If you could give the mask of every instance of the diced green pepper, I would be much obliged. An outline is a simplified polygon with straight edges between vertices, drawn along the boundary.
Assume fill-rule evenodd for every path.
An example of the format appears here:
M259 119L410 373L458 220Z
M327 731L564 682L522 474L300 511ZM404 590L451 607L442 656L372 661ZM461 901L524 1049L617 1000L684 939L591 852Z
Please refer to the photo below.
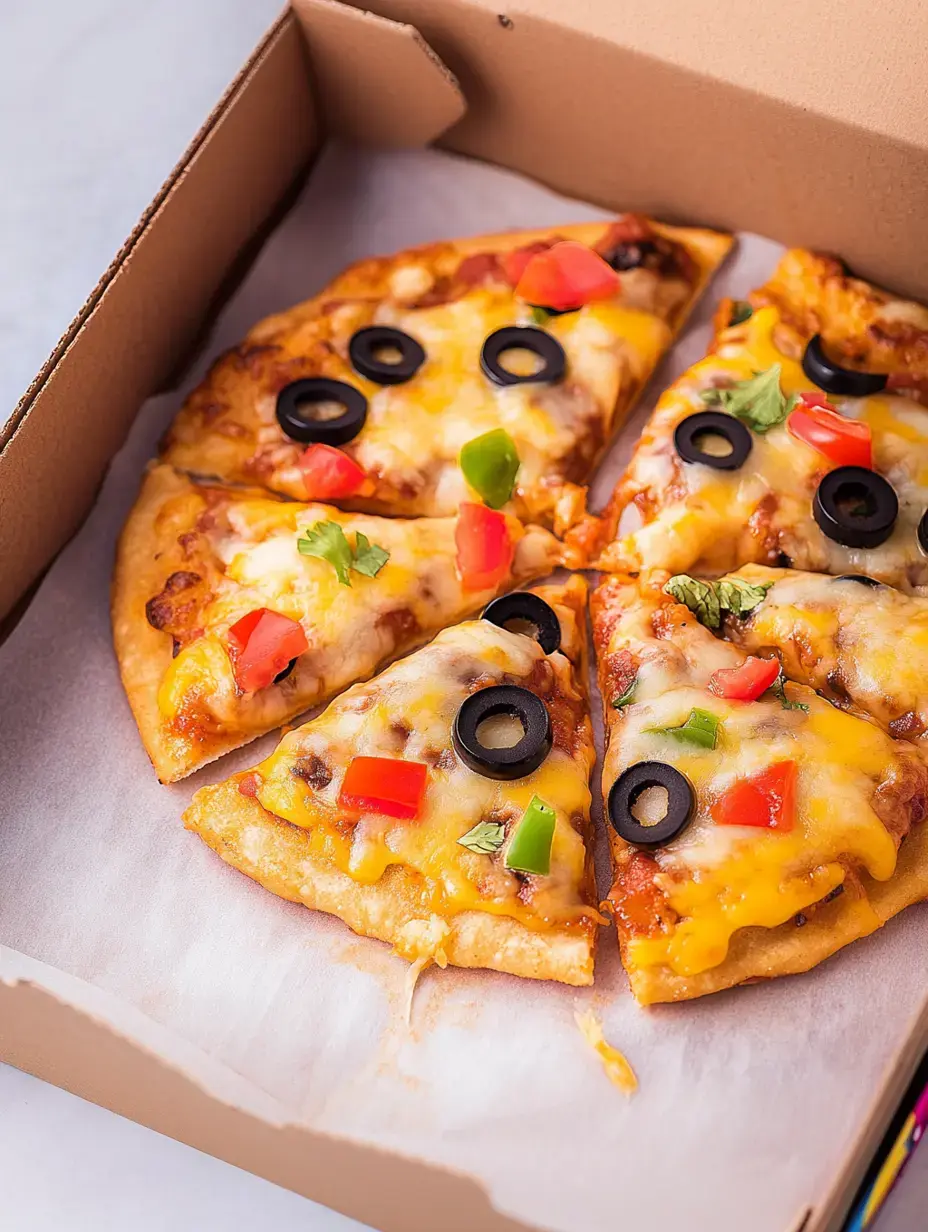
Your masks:
M711 749L716 747L720 722L716 716L704 710L694 708L683 725L676 727L666 727L645 729L651 733L671 737L681 742Z
M460 455L460 465L465 477L470 485L490 508L498 509L505 505L511 497L520 461L514 441L504 429L494 429L470 441L463 446Z
M556 812L537 796L533 797L515 829L506 855L505 866L509 869L539 875L548 875L556 821Z

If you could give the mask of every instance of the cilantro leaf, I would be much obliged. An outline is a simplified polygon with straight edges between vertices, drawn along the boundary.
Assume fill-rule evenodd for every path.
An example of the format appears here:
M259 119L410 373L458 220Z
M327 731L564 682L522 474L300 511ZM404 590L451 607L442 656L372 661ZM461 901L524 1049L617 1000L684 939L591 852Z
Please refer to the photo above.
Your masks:
M550 314L545 308L538 306L532 306L530 316L533 323L539 326L544 326L548 321Z
M773 584L772 582L753 584L737 577L717 582L720 608L737 616L743 616L756 608L764 599L767 592Z
M779 674L769 689L780 702L782 708L786 710L797 710L808 712L809 708L807 704L791 700L786 694L785 688L786 678L781 666Z
M369 577L374 577L389 559L389 552L378 545L370 543L366 536L357 531L354 558L351 564L351 568L362 575Z
M626 687L623 693L611 703L614 709L620 709L632 702L637 686L637 676L635 676Z
M732 304L731 316L729 322L729 326L733 326L741 324L750 319L753 315L753 307L747 301L735 300Z
M712 404L720 406L734 416L744 421L756 432L761 434L782 423L798 401L795 396L785 397L780 386L781 364L775 363L769 368L735 384L729 388L711 391L718 396L712 400Z
M303 555L325 559L335 568L339 583L350 587L349 571L352 561L352 550L340 524L330 521L321 521L306 530L305 535L298 540L298 550Z
M711 629L720 628L722 612L730 612L734 615L743 616L756 608L762 601L773 583L753 584L739 578L726 579L719 582L704 582L684 574L672 577L663 588L665 592L688 607L702 624Z
M711 629L717 629L720 625L720 603L717 589L713 584L703 582L688 575L682 574L671 577L663 588L665 592L690 609L701 623Z
M505 825L501 822L481 821L456 841L470 851L480 854L491 854L501 847L505 839Z
M301 554L325 559L335 568L338 580L342 585L351 586L349 570L353 570L367 577L374 577L389 559L389 552L378 545L371 543L363 533L357 532L353 549L339 524L329 520L316 523L305 531L305 536L298 539L298 549Z

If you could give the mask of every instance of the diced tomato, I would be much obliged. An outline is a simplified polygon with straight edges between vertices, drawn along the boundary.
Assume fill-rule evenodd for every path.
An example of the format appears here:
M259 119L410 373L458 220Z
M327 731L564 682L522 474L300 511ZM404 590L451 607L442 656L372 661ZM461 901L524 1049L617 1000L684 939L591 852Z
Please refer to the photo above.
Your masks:
M254 772L249 772L242 777L238 783L238 790L240 794L253 798L256 797L259 784L257 777Z
M326 500L344 498L356 495L365 485L367 477L363 469L343 451L323 443L315 443L308 446L301 455L299 461L308 498L312 500Z
M355 756L347 768L339 796L339 805L352 811L381 813L396 818L413 819L418 815L427 783L428 768L426 764L389 758Z
M848 418L836 410L822 393L810 392L801 394L801 404L792 411L786 421L787 429L793 437L809 445L838 466L851 465L872 469L872 436L869 424Z
M552 245L545 241L537 241L531 244L510 251L502 255L501 260L502 267L510 284L514 287L518 284L527 265L533 257L550 249Z
M750 656L738 668L720 669L711 675L707 689L716 696L733 700L754 701L776 680L780 670L779 660L775 658L763 659Z
M563 311L573 310L593 301L608 298L616 293L620 283L619 276L604 259L587 246L574 241L561 241L545 252L533 256L527 264L516 286L516 295L531 304Z
M799 399L805 406L810 408L817 407L837 412L837 408L830 401L826 393L816 390L804 391L798 395Z
M790 832L796 823L796 805L797 763L790 760L774 764L755 776L737 781L714 803L710 810L715 823L722 825L738 825L773 829L783 832Z
M507 577L512 563L514 550L505 515L473 502L461 502L455 533L457 553L457 566L465 592L494 589Z
M287 665L309 647L306 635L300 623L270 609L260 608L251 612L230 627L228 634L230 655L237 684L244 692L252 692L267 687Z

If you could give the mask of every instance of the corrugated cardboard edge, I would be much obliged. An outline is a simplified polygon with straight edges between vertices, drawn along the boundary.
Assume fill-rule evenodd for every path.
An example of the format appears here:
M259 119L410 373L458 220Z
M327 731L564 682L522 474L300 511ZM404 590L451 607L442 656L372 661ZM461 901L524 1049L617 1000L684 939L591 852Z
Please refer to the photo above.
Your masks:
M310 63L327 130L336 135L368 144L396 148L430 144L464 116L467 106L456 79L415 27L331 0L293 0L293 9L304 30L309 50ZM357 80L363 80L363 91L356 87Z
M3 535L4 570L0 575L0 619L9 612L80 525L89 510L109 461L123 440L141 404L163 384L197 334L236 258L307 168L318 145L318 127L302 32L294 16L288 12L272 29L203 128L59 344L17 410L0 447L0 529ZM213 211L216 196L227 202L221 218ZM291 115L286 126L279 123L281 110ZM242 164L252 173L243 179Z
M133 1019L135 1042L112 1028L106 1020L107 993L82 985L99 1011L78 1010L64 998L62 987L81 983L48 968L57 995L44 986L40 964L0 947L0 967L34 973L32 978L15 974L0 983L0 1056L9 1063L103 1107L387 1232L508 1232L533 1232L528 1226L497 1212L476 1180L370 1146L282 1121L276 1101L192 1046L183 1043L138 1012L119 1003L120 1019ZM187 1066L208 1077L199 1081L155 1053L181 1050ZM209 1078L227 1095L225 1099L209 1089Z
M41 389L79 333L82 327L133 250L159 209L209 136L216 123L243 88L253 69L290 20L289 13L285 10L267 32L199 129L174 167L55 346L43 365L19 401L10 418L0 431L0 451L4 448L13 435Z

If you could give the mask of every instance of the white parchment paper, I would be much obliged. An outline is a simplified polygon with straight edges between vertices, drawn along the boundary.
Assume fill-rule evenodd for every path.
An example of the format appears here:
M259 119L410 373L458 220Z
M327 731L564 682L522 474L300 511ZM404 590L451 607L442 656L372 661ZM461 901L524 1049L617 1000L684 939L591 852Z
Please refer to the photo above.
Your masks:
M164 1047L206 1081L231 1070L282 1116L468 1172L482 1182L499 1208L557 1232L787 1231L798 1212L825 1192L928 985L928 916L919 906L809 974L648 1012L634 1006L609 933L603 933L595 989L579 991L486 973L432 971L420 981L411 1032L400 1021L405 965L379 943L356 938L337 921L276 899L221 863L178 819L194 790L266 755L274 735L174 787L156 783L122 692L111 647L108 592L115 540L136 493L141 470L182 397L182 390L146 404L85 526L58 560L0 657L0 944L55 968L59 996L92 985L94 1012L139 1036L144 1014ZM314 293L347 262L369 254L449 236L607 217L509 174L435 152L371 153L333 146L326 152L293 213L275 233L224 314L188 386L258 318ZM704 351L714 301L723 293L742 294L767 276L781 249L756 237L744 237L597 476L593 499L604 500L661 387ZM607 1037L625 1051L640 1077L640 1092L628 1101L611 1086L574 1023L574 1011L588 1006L602 1016ZM8 951L2 971L41 970Z

